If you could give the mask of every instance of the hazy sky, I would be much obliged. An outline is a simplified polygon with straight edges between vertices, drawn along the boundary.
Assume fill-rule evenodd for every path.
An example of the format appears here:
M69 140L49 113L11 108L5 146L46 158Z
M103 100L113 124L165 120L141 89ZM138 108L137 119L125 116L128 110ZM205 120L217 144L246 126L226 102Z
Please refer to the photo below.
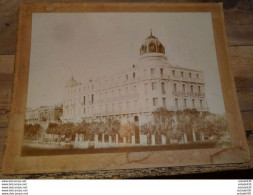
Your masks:
M211 13L34 13L32 19L32 40L27 107L35 107L43 105L51 105L62 102L63 98L63 92L66 82L73 76L79 82L86 81L93 77L111 74L130 68L139 59L139 50L141 45L152 29L154 35L162 42L165 47L165 54L168 58L169 64L203 70L206 83L206 88L207 102L211 112L223 113L225 109L222 96L214 42L213 37Z

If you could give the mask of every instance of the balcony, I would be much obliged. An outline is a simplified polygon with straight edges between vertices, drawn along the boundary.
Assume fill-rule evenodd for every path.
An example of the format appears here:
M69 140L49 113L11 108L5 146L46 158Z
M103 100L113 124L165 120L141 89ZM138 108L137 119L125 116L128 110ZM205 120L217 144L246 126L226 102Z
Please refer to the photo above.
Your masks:
M182 93L179 91L174 91L171 93L175 96L180 96Z
M198 82L202 83L205 81L203 79L193 78L188 77L176 76L172 76L172 79L175 80L181 81L194 82Z
M205 97L205 93L200 93L186 92L178 91L174 91L171 93L175 96L182 96L187 97L188 96L196 98L201 97Z
M170 75L166 74L156 74L152 75L147 75L142 78L145 79L155 79L153 80L158 79L170 79Z
M194 93L191 92L188 94L192 97L204 97L205 95L205 93Z

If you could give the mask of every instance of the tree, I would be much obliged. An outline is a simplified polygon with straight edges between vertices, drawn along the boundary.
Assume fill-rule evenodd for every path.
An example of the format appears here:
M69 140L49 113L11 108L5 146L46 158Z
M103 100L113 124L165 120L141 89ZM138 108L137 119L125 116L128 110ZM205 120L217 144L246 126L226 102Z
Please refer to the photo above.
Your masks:
M119 132L120 124L120 122L119 121L115 119L110 118L106 120L104 124L105 126L106 131L105 132L106 134L111 136L114 135Z
M121 137L126 137L129 141L130 139L130 137L135 134L134 127L135 129L135 126L133 122L131 122L127 121L127 122L121 125L120 128L119 133Z
M183 111L176 111L176 128L177 132L174 132L174 134L177 139L182 136L183 133L185 133L189 136L195 136L196 127L197 123L199 120L200 112L195 109L187 109Z
M46 128L46 133L49 134L57 134L58 130L57 127L58 129L58 124L50 123L48 126L47 130Z
M140 126L140 133L144 135L148 135L149 136L153 134L152 127L152 123L151 122L148 122L144 123L144 124Z
M76 127L73 123L69 122L68 123L64 123L59 126L58 129L58 130L57 134L60 135L65 135L65 137L70 138L71 138L75 135Z
M36 139L38 136L41 130L41 128L39 124L31 125L32 124L28 125L25 124L24 129L24 135L25 139Z
M225 116L211 113L209 113L204 115L202 120L199 120L197 128L199 132L200 132L209 137L214 136L218 139L219 138L226 134L228 131L227 121Z
M173 117L174 113L173 111L170 111L165 108L161 107L162 108L159 108L155 111L153 113L154 120L154 124L151 128L153 132L151 133L159 135L171 136L173 130L173 126L175 122Z

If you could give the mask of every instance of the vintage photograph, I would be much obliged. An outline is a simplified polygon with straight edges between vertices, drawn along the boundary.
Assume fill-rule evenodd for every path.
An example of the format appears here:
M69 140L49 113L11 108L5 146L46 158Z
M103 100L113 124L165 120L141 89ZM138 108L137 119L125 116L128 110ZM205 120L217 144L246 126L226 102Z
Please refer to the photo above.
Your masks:
M27 156L98 153L134 151L181 150L193 149L226 148L231 146L230 134L228 129L227 118L223 98L214 40L211 13L207 12L187 13L32 13L32 35L26 112L21 155Z

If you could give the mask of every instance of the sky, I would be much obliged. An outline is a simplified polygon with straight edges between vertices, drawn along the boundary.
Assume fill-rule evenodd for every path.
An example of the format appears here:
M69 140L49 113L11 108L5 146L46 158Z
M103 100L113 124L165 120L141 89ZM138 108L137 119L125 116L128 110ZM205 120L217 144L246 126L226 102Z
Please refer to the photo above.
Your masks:
M39 106L48 105L54 105L63 101L63 95L65 84L73 76L79 82L87 81L92 78L105 75L111 75L128 69L139 60L139 50L146 37L150 35L150 29L152 29L153 35L157 37L165 47L165 54L168 58L168 62L173 65L203 70L206 83L206 93L208 106L211 112L224 114L225 110L219 76L212 26L211 14L206 12L201 13L193 13L33 13L32 18L32 38L30 62L28 92L27 107L35 108Z

